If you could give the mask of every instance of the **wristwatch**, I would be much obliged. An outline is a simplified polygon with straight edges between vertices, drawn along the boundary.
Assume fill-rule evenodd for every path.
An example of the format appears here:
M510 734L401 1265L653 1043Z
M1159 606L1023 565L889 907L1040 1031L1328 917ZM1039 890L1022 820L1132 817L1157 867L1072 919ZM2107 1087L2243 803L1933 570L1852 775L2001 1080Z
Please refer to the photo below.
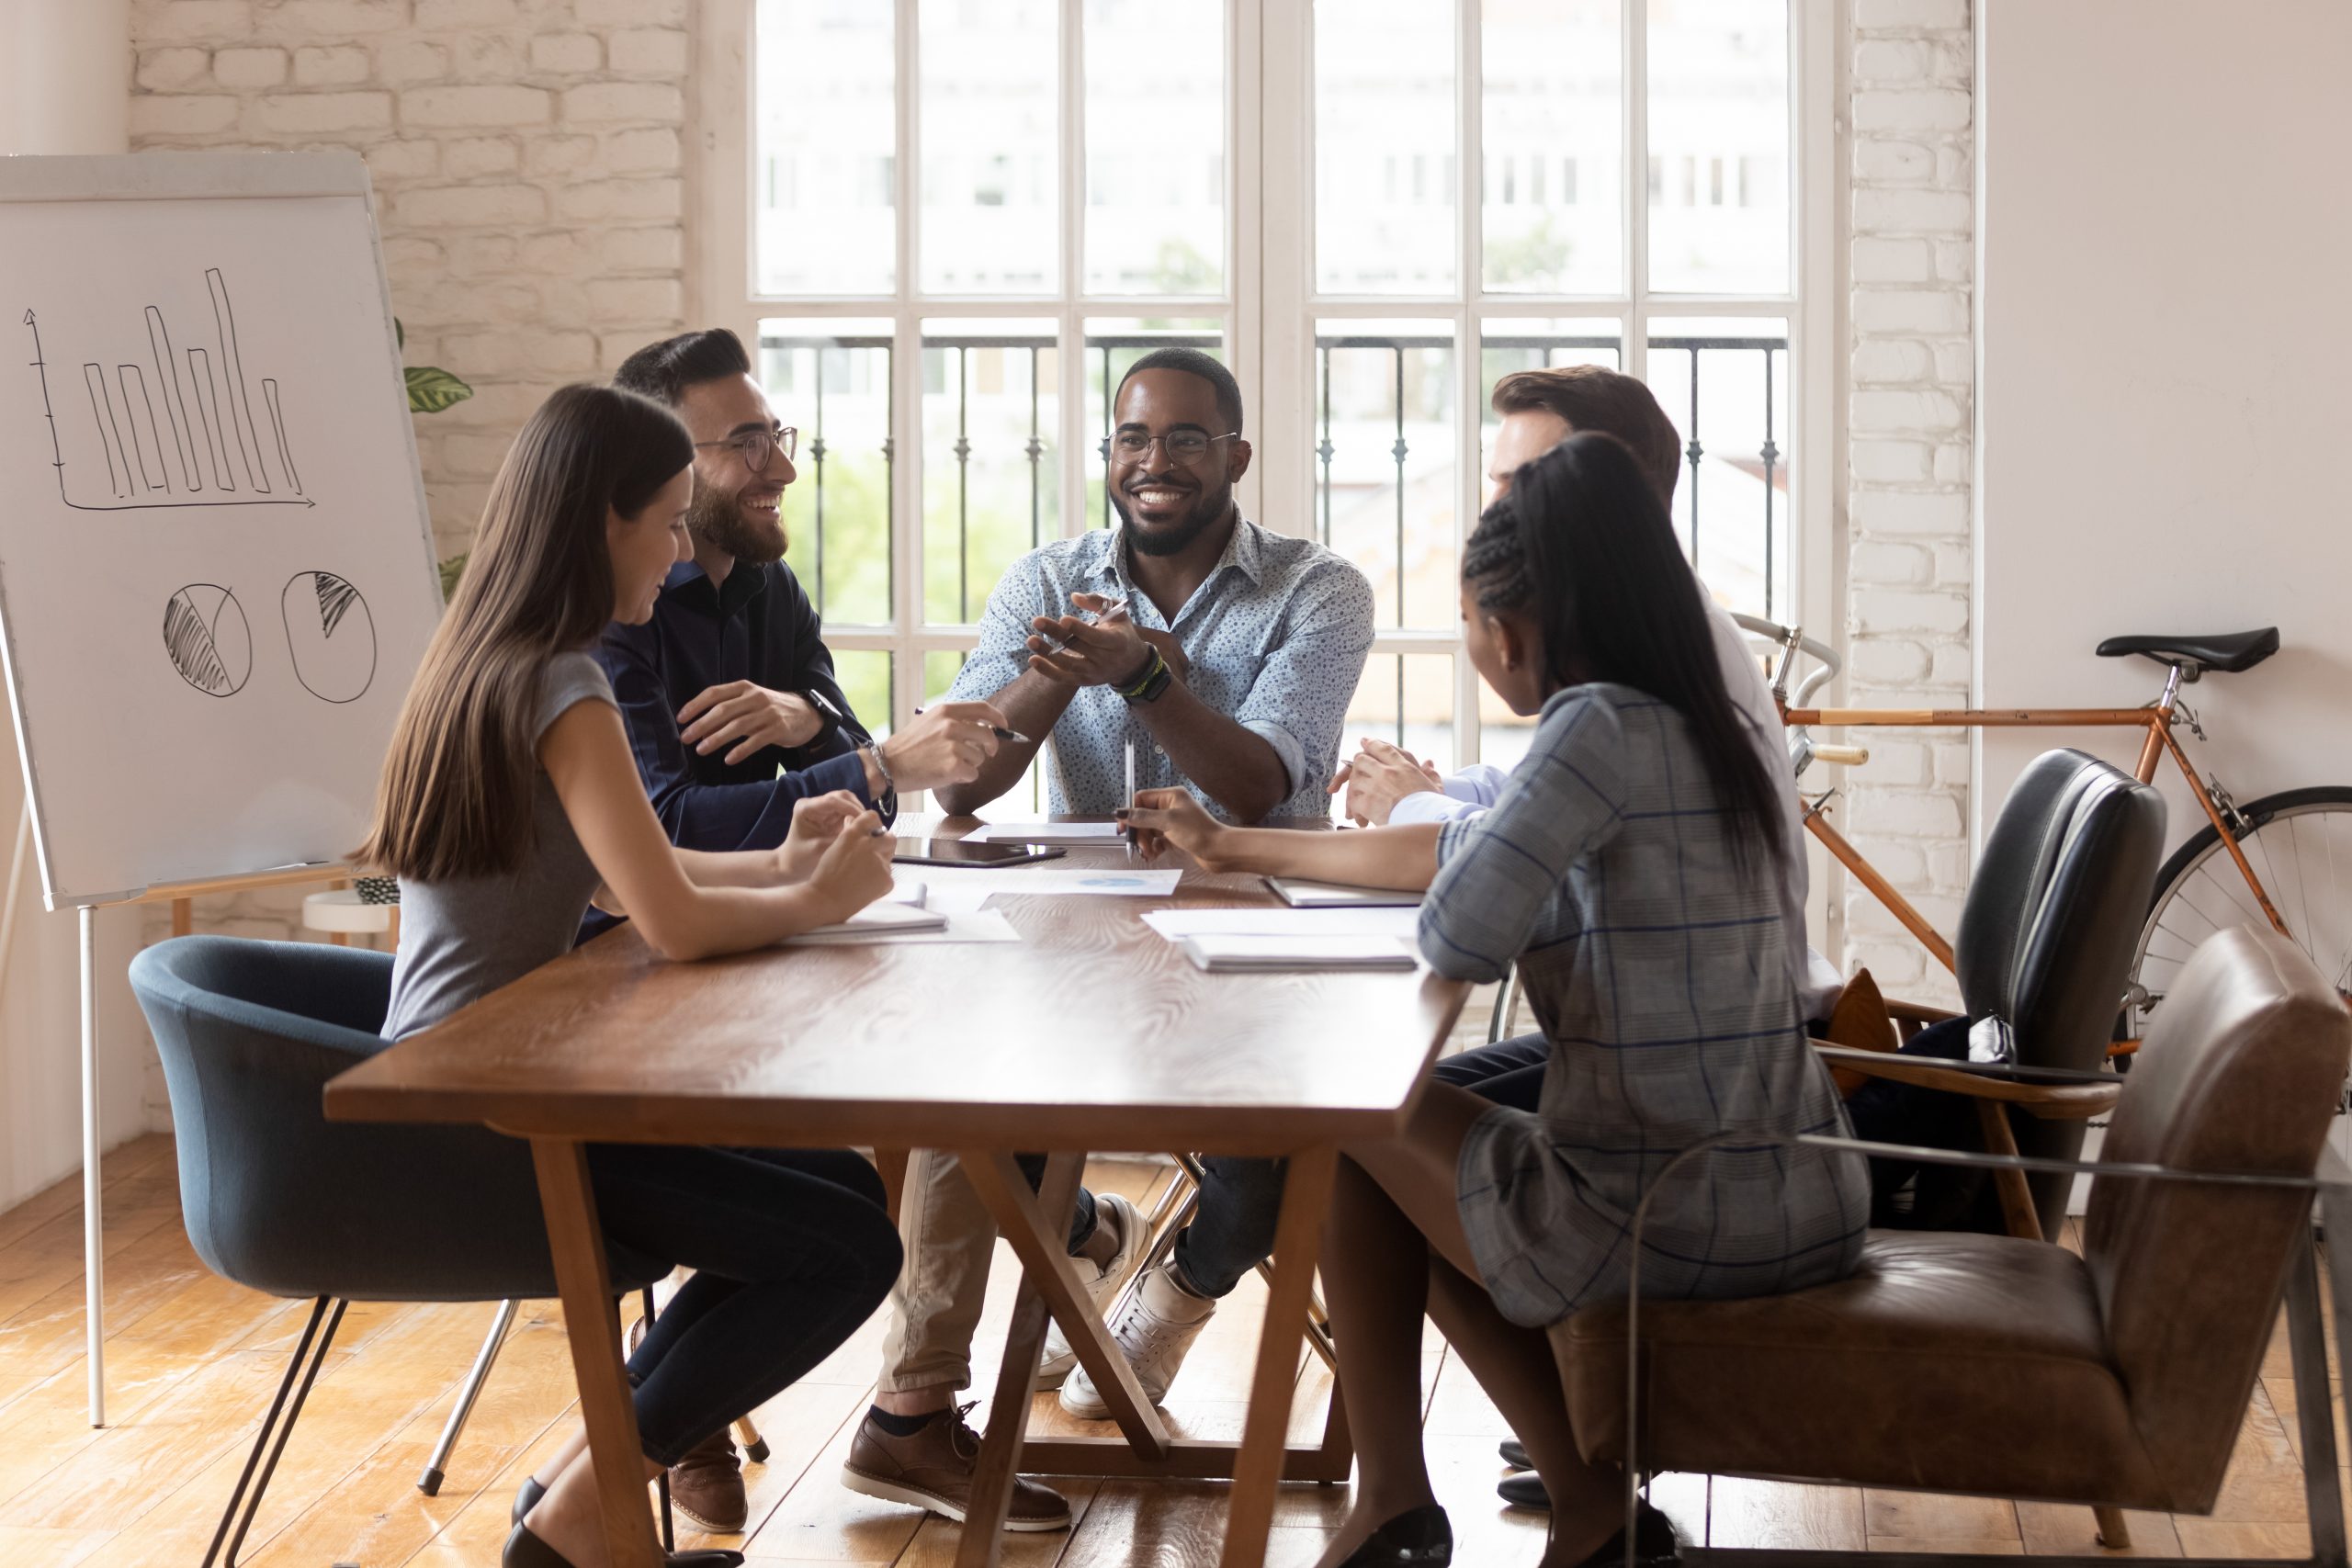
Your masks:
M1158 700L1173 682L1173 672L1156 646L1151 648L1149 660L1132 682L1114 687L1128 705L1139 706Z
M803 748L820 745L842 729L844 716L839 708L820 692L812 688L797 693L820 718L820 731L802 744Z

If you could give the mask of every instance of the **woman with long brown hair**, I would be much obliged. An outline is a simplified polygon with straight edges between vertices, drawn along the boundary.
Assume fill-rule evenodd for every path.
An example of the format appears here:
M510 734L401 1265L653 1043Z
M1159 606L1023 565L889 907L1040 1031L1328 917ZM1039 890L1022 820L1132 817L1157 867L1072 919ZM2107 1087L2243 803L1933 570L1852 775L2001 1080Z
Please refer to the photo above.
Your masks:
M669 568L685 553L692 451L687 431L660 404L616 389L575 385L554 393L524 427L494 482L469 564L406 700L390 748L363 859L401 877L404 922L385 1033L413 1034L566 951L590 903L632 917L639 934L664 958L690 959L753 948L846 917L889 890L888 849L873 815L845 793L802 801L785 845L771 852L699 853L673 848L639 785L610 685L588 650L608 621L646 621ZM592 1145L587 1156L607 1243L640 1257L695 1269L629 1362L648 1477L815 1366L878 1305L899 1269L900 1250L872 1166L848 1151L759 1151ZM503 1557L510 1568L598 1568L607 1561L592 1470L578 1439L527 1483Z

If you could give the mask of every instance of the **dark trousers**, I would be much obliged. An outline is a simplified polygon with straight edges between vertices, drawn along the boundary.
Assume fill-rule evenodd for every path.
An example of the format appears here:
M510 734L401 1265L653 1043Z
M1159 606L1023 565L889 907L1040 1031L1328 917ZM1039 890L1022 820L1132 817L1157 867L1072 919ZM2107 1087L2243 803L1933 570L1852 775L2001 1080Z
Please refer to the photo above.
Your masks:
M1066 1251L1074 1258L1094 1235L1097 1225L1096 1201L1091 1191L1081 1186L1078 1190L1066 1242ZM1040 1190L1047 1156L1041 1154L1015 1155L1015 1161L1033 1192Z
M659 1315L628 1364L642 1447L650 1459L665 1465L806 1374L852 1335L884 1300L900 1267L899 1238L884 1208L884 1189L871 1163L845 1150L784 1151L663 1145L591 1145L586 1155L599 1218L607 1238L635 1251L690 1266L695 1271Z
M1186 1284L1197 1293L1214 1299L1229 1293L1243 1277L1272 1253L1286 1167L1283 1162L1208 1156L1202 1160L1204 1177L1196 1215L1176 1243L1174 1257ZM1534 1111L1541 1089L1549 1044L1540 1032L1465 1052L1435 1064L1431 1076L1511 1108Z

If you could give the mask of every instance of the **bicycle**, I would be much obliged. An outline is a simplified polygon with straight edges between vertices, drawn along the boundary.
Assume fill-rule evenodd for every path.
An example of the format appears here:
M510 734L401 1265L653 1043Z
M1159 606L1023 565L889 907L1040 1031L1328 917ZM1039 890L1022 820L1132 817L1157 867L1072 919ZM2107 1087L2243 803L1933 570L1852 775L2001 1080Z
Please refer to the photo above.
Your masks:
M2215 775L2199 776L2174 731L2177 721L2199 742L2209 739L2180 693L2210 674L2243 674L2276 653L2281 646L2276 626L2215 637L2128 636L2107 638L2094 650L2099 658L2144 657L2167 668L2163 692L2143 707L2114 709L1899 709L1815 708L1806 705L1843 667L1836 651L1798 629L1745 614L1734 621L1778 649L1772 691L1789 728L1791 761L1800 780L1815 762L1857 765L1868 761L1868 748L1815 742L1813 728L2129 728L2145 731L2133 775L2152 784L2161 760L2169 754L2208 819L2160 868L2129 973L2117 1055L2133 1050L2179 969L2199 942L2230 925L2267 922L2302 948L2352 1005L2352 787L2323 785L2276 792L2241 805ZM1807 829L1949 971L1956 966L1951 944L1824 815L1835 789L1806 798L1800 784ZM1792 692L1789 679L1800 653L1815 664Z

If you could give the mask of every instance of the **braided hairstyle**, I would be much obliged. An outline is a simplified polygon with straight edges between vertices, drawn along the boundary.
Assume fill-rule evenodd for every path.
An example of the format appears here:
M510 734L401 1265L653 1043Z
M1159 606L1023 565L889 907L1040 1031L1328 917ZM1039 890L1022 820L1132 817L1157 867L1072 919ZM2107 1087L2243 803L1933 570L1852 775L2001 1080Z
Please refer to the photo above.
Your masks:
M1728 694L1695 577L1682 555L1666 510L1630 447L1610 434L1580 432L1515 472L1510 490L1487 509L1466 544L1461 575L1480 611L1525 613L1541 631L1545 676L1554 687L1604 681L1639 690L1680 712L1736 830L1731 835L1736 858L1747 870L1758 840L1776 864L1783 849L1774 826L1779 806L1769 777Z

